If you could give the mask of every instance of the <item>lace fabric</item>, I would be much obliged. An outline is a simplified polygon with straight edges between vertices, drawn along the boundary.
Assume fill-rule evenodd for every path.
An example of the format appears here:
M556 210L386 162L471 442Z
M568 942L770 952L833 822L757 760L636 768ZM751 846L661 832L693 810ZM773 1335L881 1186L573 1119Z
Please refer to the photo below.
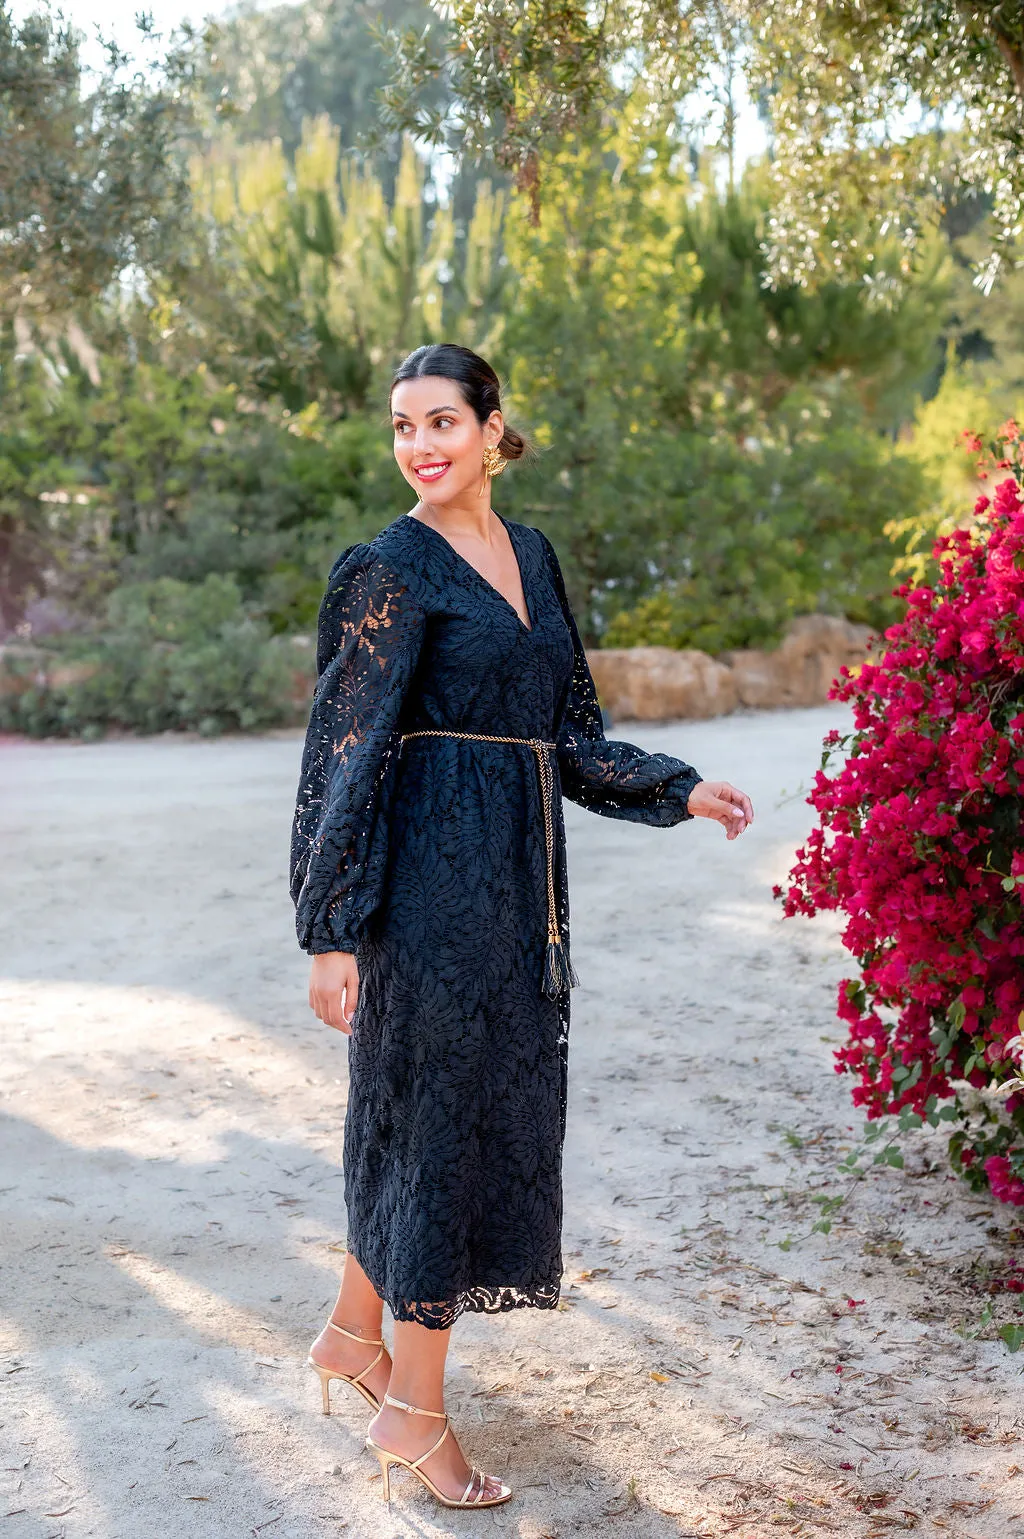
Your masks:
M547 932L546 848L533 751L525 746L436 738L399 743L403 733L436 728L557 741L554 817L559 928L568 947L570 922L562 794L602 815L667 827L690 817L685 802L700 775L681 760L606 738L596 693L553 546L539 530L503 520L518 561L532 626L435 530L404 514L369 542L348 546L331 571L318 625L318 677L303 757L292 838L292 888L299 942L310 953L341 949L357 955L361 987L351 1035L344 1157L349 1248L396 1318L447 1329L463 1310L490 1312L557 1305L561 1281L561 1159L565 1130L570 998L546 999L540 989Z
M695 769L668 755L648 752L628 742L607 740L596 688L568 597L555 550L546 536L537 531L543 543L565 622L573 643L573 667L568 696L557 741L562 795L597 814L668 828L692 817L686 806L693 788L702 778Z
M317 646L318 679L306 736L293 828L291 859L291 894L297 908L299 943L307 952L356 951L371 914L379 905L386 861L387 792L398 747L395 738L398 718L414 673L425 632L425 614L405 583L365 543L347 548L332 567L319 616Z

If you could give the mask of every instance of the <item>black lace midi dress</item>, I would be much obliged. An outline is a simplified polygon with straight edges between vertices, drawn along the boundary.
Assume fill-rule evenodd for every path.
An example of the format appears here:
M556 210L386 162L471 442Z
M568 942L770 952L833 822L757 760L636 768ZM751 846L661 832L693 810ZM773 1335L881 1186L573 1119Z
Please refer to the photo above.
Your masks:
M553 547L541 530L503 518L518 562L531 624L525 625L511 604L436 529L405 513L370 540L346 548L331 571L319 619L317 682L303 756L292 837L292 885L300 945L311 954L340 950L356 953L360 985L349 1045L349 1090L343 1150L348 1247L396 1318L445 1329L463 1312L557 1305L561 1280L562 1160L566 1105L569 996L564 984L555 998L543 992L552 890L564 949L569 945L569 908L561 796L606 816L667 828L689 818L687 799L701 775L677 758L606 738L593 682ZM530 745L403 735L424 728L533 739L555 744L550 836L546 831L540 765ZM553 889L548 880L548 840L553 840Z

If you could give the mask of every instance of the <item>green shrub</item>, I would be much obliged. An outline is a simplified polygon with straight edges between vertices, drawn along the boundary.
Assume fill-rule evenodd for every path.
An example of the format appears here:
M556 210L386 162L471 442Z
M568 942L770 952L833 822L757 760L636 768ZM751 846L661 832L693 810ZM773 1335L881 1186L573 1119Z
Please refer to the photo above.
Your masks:
M67 683L33 682L28 688L0 699L0 725L35 736L70 735L98 736L111 727L137 731L194 730L210 736L224 731L264 729L294 721L298 713L294 702L296 669L288 641L272 636L265 622L246 613L234 579L210 574L202 583L190 585L169 577L125 586L110 596L105 630L87 639L78 638L50 649L55 663L74 661L79 669L51 668L53 678L76 672L81 676Z
M661 645L698 648L714 655L731 648L770 647L779 642L790 620L800 614L823 611L882 629L896 618L899 609L892 595L894 550L884 531L894 507L918 505L922 496L920 468L895 454L883 438L859 425L833 427L826 436L798 439L749 450L729 441L704 442L688 435L660 442L652 461L658 469L648 533L639 543L648 571L636 572L601 601L606 620L599 637L602 646Z

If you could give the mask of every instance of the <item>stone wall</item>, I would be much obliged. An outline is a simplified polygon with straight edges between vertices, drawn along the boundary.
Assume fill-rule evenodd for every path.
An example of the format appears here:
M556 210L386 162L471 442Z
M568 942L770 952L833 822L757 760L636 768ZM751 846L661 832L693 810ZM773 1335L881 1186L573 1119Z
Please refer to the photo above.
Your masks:
M587 655L601 702L613 720L663 721L683 718L704 719L728 713L742 706L758 708L798 707L825 703L830 685L843 664L853 667L866 660L871 629L833 616L814 614L793 619L780 645L772 651L736 650L713 657L701 651L657 646L591 650Z
M771 651L735 650L713 657L699 650L650 647L590 650L587 655L601 701L612 719L652 721L707 718L727 714L741 707L767 708L809 706L825 702L830 685L844 663L852 667L866 660L869 628L830 616L814 614L793 619L779 647ZM61 660L26 643L0 645L0 696L30 688L66 689L92 676L97 664ZM292 702L298 718L307 712L315 667L312 637L291 638L294 655Z

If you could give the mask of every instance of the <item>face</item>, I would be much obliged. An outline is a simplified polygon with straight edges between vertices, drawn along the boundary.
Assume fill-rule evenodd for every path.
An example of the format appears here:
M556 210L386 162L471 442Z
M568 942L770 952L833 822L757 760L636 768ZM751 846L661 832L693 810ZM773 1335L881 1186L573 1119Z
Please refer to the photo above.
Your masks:
M391 396L395 459L404 475L425 502L446 504L466 494L478 496L483 478L483 447L498 445L504 429L501 413L496 411L481 425L454 381L437 375L399 382Z

